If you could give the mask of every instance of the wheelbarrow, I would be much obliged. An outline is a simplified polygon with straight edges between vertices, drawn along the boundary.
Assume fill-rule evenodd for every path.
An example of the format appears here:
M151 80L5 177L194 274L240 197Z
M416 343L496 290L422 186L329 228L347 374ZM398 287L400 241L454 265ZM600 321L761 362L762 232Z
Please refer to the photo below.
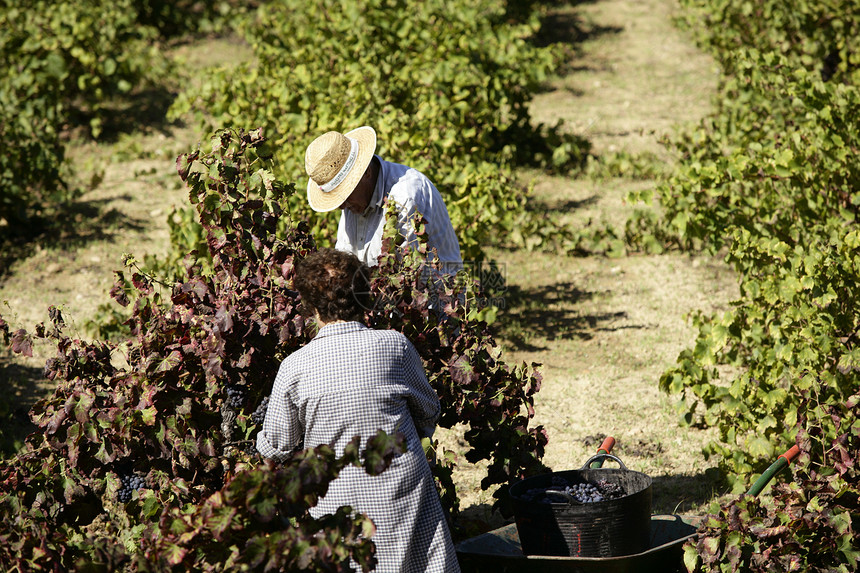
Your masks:
M645 550L631 554L608 557L561 556L551 555L526 555L523 551L516 522L461 542L455 546L462 573L669 573L684 572L683 559L683 544L694 536L703 520L700 516L665 515L652 515L650 519L650 535L648 546ZM748 491L748 495L757 495L775 474L792 462L800 452L795 445L779 457L761 476ZM608 454L615 441L609 437L597 451ZM585 465L597 469L601 464L590 461Z

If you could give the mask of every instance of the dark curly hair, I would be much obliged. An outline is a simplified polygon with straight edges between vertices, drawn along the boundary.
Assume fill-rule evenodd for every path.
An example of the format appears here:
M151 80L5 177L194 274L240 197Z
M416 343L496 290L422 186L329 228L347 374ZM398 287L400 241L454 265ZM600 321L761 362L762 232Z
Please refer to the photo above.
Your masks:
M324 323L338 320L351 321L362 321L368 304L370 292L369 279L369 269L355 255L333 249L320 249L297 262L294 288L300 293L302 302L308 312L317 312Z

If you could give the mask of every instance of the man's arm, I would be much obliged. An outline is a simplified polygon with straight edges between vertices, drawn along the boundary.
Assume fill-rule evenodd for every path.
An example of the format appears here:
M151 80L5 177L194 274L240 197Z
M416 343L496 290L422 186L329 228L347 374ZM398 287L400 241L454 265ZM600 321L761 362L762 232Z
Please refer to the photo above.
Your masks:
M390 196L398 205L398 230L410 247L416 249L420 243L415 231L416 217L424 219L428 251L435 251L435 257L444 264L443 269L444 274L455 274L463 266L458 240L454 231L447 209L439 192L425 176L407 178L394 187Z
M414 202L411 198L407 198L403 203L397 202L395 209L397 216L397 226L399 235L402 240L398 242L398 246L406 243L412 250L417 250L420 244L420 242L415 231L416 225L416 219L420 219L422 215L418 210Z
M290 456L293 451L303 443L302 427L298 418L298 411L286 393L287 369L283 362L276 377L263 423L262 428L257 435L256 447L259 453L265 457L282 461Z

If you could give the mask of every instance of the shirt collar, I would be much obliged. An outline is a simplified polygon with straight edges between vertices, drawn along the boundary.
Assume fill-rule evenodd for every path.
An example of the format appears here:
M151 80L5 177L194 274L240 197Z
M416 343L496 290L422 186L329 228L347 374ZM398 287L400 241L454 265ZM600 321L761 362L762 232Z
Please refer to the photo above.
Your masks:
M367 208L361 215L365 217L375 210L380 208L384 201L385 197L384 188L385 190L384 179L384 162L376 155L373 156L379 161L379 166L380 166L374 191Z
M359 331L369 328L365 325L356 321L345 322L331 323L326 325L320 329L314 338L314 340L331 336L335 336Z

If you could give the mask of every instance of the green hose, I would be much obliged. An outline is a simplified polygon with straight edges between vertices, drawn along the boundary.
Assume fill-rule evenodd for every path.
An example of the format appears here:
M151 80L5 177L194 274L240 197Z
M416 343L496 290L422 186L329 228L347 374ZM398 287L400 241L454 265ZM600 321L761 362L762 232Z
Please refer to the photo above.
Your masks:
M746 495L756 496L760 493L776 473L788 465L796 458L799 453L799 448L795 445L789 450L778 457L776 461L765 470L748 491Z

